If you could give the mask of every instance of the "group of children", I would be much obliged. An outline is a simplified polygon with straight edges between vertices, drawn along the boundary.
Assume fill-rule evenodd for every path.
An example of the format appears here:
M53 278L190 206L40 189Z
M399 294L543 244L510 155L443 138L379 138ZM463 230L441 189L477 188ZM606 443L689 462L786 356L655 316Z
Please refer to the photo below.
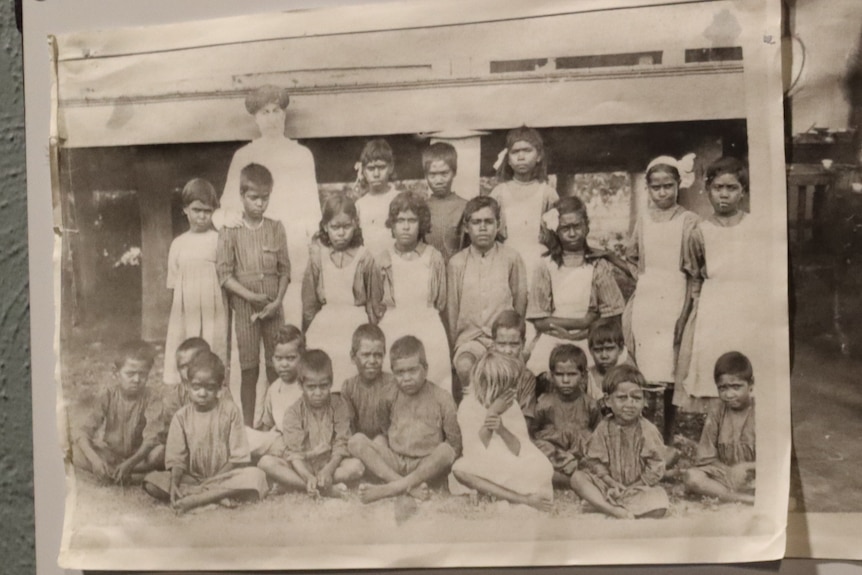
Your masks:
M382 138L368 142L361 156L359 198L337 193L324 201L318 231L309 245L301 282L301 318L285 317L284 297L295 278L284 223L265 216L274 184L272 171L252 161L239 171L240 219L216 232L211 223L220 203L212 186L200 178L187 183L181 195L191 229L172 243L167 278L175 294L167 340L163 394L145 385L155 354L145 343L124 347L116 363L115 381L91 407L74 443L73 463L103 478L121 483L142 475L146 491L183 511L202 504L264 497L271 488L337 496L358 482L361 500L368 502L405 493L424 500L430 488L447 482L451 493L481 493L548 511L553 503L553 486L569 487L600 511L619 517L662 516L669 503L661 482L672 454L666 446L673 429L673 405L711 397L696 464L684 477L691 492L752 503L755 447L751 362L728 340L715 341L714 331L741 336L716 315L727 308L727 286L740 287L739 273L730 269L739 246L737 225L745 220L746 168L737 160L723 158L707 169L706 186L716 214L702 222L675 202L681 185L680 164L672 158L660 157L647 168L648 211L637 223L628 259L588 246L589 219L584 202L573 196L560 198L546 182L547 155L539 132L526 126L509 132L495 190L466 201L451 191L458 158L451 144L434 143L422 154L429 195L397 191L390 181L396 163L391 147ZM229 332L237 344L241 382L238 404L224 386ZM664 435L643 415L646 390L665 390ZM627 303L614 277L622 272L638 280L635 296ZM258 420L255 413L261 365L269 383ZM384 370L387 340L391 374ZM281 104L262 102L264 112Z

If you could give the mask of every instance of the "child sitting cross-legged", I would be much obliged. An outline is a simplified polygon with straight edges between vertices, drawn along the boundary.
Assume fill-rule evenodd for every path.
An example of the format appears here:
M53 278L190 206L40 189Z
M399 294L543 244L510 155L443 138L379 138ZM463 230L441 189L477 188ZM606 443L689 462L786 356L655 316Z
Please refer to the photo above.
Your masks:
M390 351L390 363L399 388L390 409L389 424L386 434L370 439L362 434L353 435L349 443L350 453L361 460L372 474L386 483L382 485L360 485L360 498L366 503L407 493L417 499L427 499L429 495L428 483L445 478L461 450L461 437L454 400L450 394L427 380L427 362L423 343L414 336L404 336L393 344Z
M163 432L162 407L156 392L145 386L154 361L155 353L150 344L140 341L125 343L117 355L114 368L114 382L102 390L77 431L77 438L72 448L72 462L75 467L93 474L100 480L121 484L133 480L140 480L143 473L161 468L164 460L164 449L160 444L160 436Z
M144 490L156 499L169 502L179 514L212 503L219 502L232 507L234 499L256 499L264 497L268 488L265 475L257 468L249 467L250 455L240 409L231 401L221 397L224 384L225 369L220 359L211 352L199 352L188 366L188 381L191 403L178 411L173 418L168 434L165 455L166 471L149 473L144 480Z
M457 483L450 481L450 491L455 495L463 490L461 484L477 491L509 502L527 505L543 511L550 511L553 500L553 466L539 449L531 443L525 418L515 399L515 388L523 365L516 359L492 350L481 357L472 370L470 392L464 398L458 409L458 418L463 440L463 456L454 463L452 471Z
M282 456L264 455L257 465L273 481L291 490L305 490L309 495L340 496L346 492L348 483L358 481L364 472L363 464L359 460L349 457L347 443L350 436L350 410L340 395L331 393L332 383L332 364L328 355L323 350L307 350L300 363L299 379L303 395L285 413L282 433L285 449Z
M715 497L724 501L733 501L754 504L755 461L756 457L755 443L755 407L752 393L754 382L752 366L747 357L740 352L729 352L719 357L715 365L714 374L720 400L708 413L697 450L697 465L687 470L685 478L686 489L690 493Z
M599 408L595 400L586 393L587 362L584 352L574 344L562 344L553 348L549 361L549 371L553 388L539 397L536 409L535 428L535 444L546 456L554 466L554 483L559 487L570 487L572 476L584 455L584 450L591 433L601 418Z
M371 324L363 324L354 331L351 352L351 356L357 368L357 375L345 380L340 394L351 410L351 428L356 433L371 439L386 433L389 426L389 412L397 391L397 385L392 374L383 372L383 364L386 348L384 332L378 326Z
M613 414L600 422L587 445L582 469L572 475L572 486L578 495L603 513L618 518L663 517L669 505L668 494L658 484L665 472L665 451L661 435L656 427L643 417L645 380L638 370L630 366L622 365L611 369L604 379L608 393L607 402Z

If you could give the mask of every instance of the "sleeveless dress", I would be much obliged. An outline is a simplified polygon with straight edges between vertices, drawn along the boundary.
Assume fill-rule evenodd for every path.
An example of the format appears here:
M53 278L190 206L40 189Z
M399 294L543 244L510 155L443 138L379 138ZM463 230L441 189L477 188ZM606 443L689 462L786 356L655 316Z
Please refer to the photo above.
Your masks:
M353 290L354 280L358 266L366 252L364 247L360 247L350 263L342 268L336 267L331 258L332 249L321 247L321 267L323 286L326 298L325 303L309 325L306 335L307 349L323 349L332 360L333 374L332 392L339 392L344 381L355 374L356 369L350 357L353 333L358 326L368 322L368 318L365 307L356 305Z
M173 289L173 298L165 344L164 382L168 384L181 384L176 364L176 350L183 341L191 337L202 337L224 362L227 358L227 317L223 293L216 273L217 232L212 230L201 233L186 232L174 239L169 250L167 281L167 287Z
M396 254L394 248L389 249L392 279L391 284L395 305L387 309L379 325L386 336L387 345L406 335L413 335L421 340L425 348L428 365L427 379L451 393L451 376L452 370L448 340L439 312L432 304L433 299L430 294L431 276L431 257L435 250L427 245L420 257L410 260L406 259ZM445 278L440 278L441 284L445 287Z
M678 216L666 222L654 222L648 217L641 218L643 250L639 257L646 260L644 270L638 276L637 285L632 302L632 330L635 342L635 356L640 370L648 382L674 382L675 362L673 345L674 329L685 299L686 287L686 276L680 270L680 254L685 216Z
M761 275L756 269L761 261L751 253L751 236L756 233L751 217L746 215L736 226L724 227L707 220L701 222L699 226L703 239L703 257L705 261L706 273L696 311L692 354L687 376L684 381L685 391L693 397L718 397L713 373L716 360L727 351L738 351L750 358L756 375L760 363L757 356L760 327L761 303L754 279Z
M549 258L545 258L541 265L546 265L550 276L554 308L552 316L570 318L578 318L586 315L590 307L594 268L592 264L586 264L576 267L559 266ZM541 373L548 370L548 362L552 351L555 346L561 344L573 344L585 351L589 365L593 365L593 361L588 349L587 338L577 341L560 339L546 333L539 333L536 337L527 365L533 373Z

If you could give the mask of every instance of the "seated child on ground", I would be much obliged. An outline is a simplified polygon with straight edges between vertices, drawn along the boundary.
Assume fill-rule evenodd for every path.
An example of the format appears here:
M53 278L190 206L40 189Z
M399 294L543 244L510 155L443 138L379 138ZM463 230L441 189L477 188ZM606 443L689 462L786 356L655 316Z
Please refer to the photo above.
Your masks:
M527 422L528 429L532 431L534 421L537 396L536 389L536 377L526 366L523 359L526 331L526 322L518 313L512 310L507 310L500 313L493 322L491 330L494 350L517 360L521 366L515 386L515 398Z
M524 365L518 360L493 350L486 353L476 364L471 375L471 393L464 398L458 409L458 418L463 440L463 456L454 463L452 470L456 482L450 480L450 491L456 495L464 491L463 485L501 500L527 505L543 511L550 511L553 500L553 467L543 453L531 442L525 419L515 399L515 387Z
M612 411L611 415L601 421L588 442L582 469L572 475L572 486L577 494L600 511L616 518L663 517L669 505L668 494L658 484L665 472L664 444L657 428L642 416L644 404L643 387L646 381L637 369L624 364L611 369L605 377L605 385L608 392L607 402Z
M621 364L625 364L635 367L634 363L625 348L624 337L619 319L613 318L611 319L601 319L595 322L590 326L588 336L588 346L594 365L588 369L588 394L599 403L603 407L606 391L603 386L604 377L611 368Z
M332 383L332 364L327 354L321 350L308 350L303 355L299 370L299 381L302 388L302 396L285 412L283 427L284 455L264 455L258 465L271 480L286 488L294 490L304 490L310 495L339 496L347 490L346 484L358 481L365 471L361 461L348 456L347 443L350 436L350 410L340 395L331 393Z
M360 498L366 503L407 493L418 499L428 499L428 482L445 478L461 450L461 437L457 419L455 402L450 394L427 380L427 363L423 343L413 336L405 336L395 342L390 349L391 368L398 387L389 415L390 424L385 434L372 439L362 434L353 435L349 443L349 453L361 460L372 474L386 483L382 485L360 485Z
M76 439L73 445L72 462L75 467L94 474L99 479L116 483L122 483L141 478L143 473L162 468L164 460L164 448L159 444L163 426L161 402L156 392L146 387L148 376L154 362L155 352L149 344L141 341L125 343L117 355L114 367L114 381L101 391L79 427Z
M384 332L377 326L372 324L363 324L354 331L351 350L351 356L357 368L357 374L344 382L341 394L351 412L351 428L355 433L364 435L370 439L385 434L389 426L389 412L397 391L397 386L393 375L382 371L386 348Z
M549 361L549 370L553 388L540 396L537 403L535 425L535 444L551 462L554 468L554 484L560 487L569 487L574 473L584 455L586 443L601 417L598 405L586 392L587 361L584 352L574 344L562 344L553 348Z
M727 352L716 361L714 376L721 402L716 403L708 413L697 450L697 465L687 470L685 480L687 490L691 493L719 498L724 501L737 501L750 504L754 503L756 446L755 437L755 406L753 394L754 379L751 363L746 356L738 352Z
M260 420L254 429L246 427L253 462L266 453L280 455L284 448L282 440L284 414L303 394L298 382L298 369L302 355L305 351L305 340L300 330L293 325L287 324L280 327L276 333L272 360L274 369L278 377L269 386L264 397L262 413Z
M250 455L240 410L234 402L221 397L225 374L224 365L213 352L200 352L188 367L188 386L192 403L179 410L173 418L168 434L165 455L165 471L149 473L144 480L144 489L156 499L169 502L177 512L183 513L200 506L218 502L229 504L236 498L255 499L264 497L268 489L265 474L255 467L249 467Z

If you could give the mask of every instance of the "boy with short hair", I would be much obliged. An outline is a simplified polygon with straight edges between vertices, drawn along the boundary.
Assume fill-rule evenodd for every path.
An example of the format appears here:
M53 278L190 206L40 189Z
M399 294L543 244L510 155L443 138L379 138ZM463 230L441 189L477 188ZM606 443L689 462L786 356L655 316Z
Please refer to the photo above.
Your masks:
M425 235L425 242L437 249L443 255L446 262L461 249L463 230L462 215L467 201L452 191L452 183L457 173L457 151L450 143L436 142L422 152L422 162L427 185L430 191L427 202L431 215L431 231Z
M752 394L754 383L753 369L749 360L744 354L734 351L719 356L714 369L714 377L718 390L720 401L709 410L697 450L696 466L688 469L684 475L687 492L717 498L723 501L734 501L750 504L754 503L756 447L755 426L755 400Z
M358 481L364 472L364 467L359 460L349 457L347 443L350 436L350 410L340 395L331 393L332 383L332 364L328 355L321 350L308 350L303 355L299 368L299 380L303 395L285 412L282 431L284 444L283 456L263 455L257 466L273 481L289 489L306 491L309 495L340 496L347 490L346 484Z
M242 168L240 176L240 192L243 208L242 226L234 228L224 228L220 231L217 255L217 270L220 282L228 294L238 346L241 372L241 388L240 397L245 425L253 426L256 398L256 388L260 367L260 347L262 339L268 382L276 378L272 365L275 335L283 322L282 302L290 280L290 266L285 229L281 222L264 217L273 185L272 175L266 167L253 163Z
M407 493L417 499L423 500L429 497L428 482L445 478L461 450L461 437L457 419L455 402L450 394L427 380L427 362L423 343L414 336L405 336L393 343L390 352L391 367L397 383L398 389L390 410L390 423L386 433L372 440L361 434L353 435L349 445L350 453L362 461L370 472L384 481L384 485L360 485L360 499L366 503Z
M536 377L526 366L523 360L523 355L526 333L526 322L518 313L512 310L507 310L500 313L494 321L491 328L493 343L493 349L505 355L517 359L521 368L515 388L515 397L526 420L528 429L532 432L534 422L537 397L536 392Z
M77 431L77 436L72 448L72 461L75 466L93 474L100 479L121 484L133 480L139 480L143 473L163 467L165 451L160 444L160 435L162 431L162 405L157 393L146 386L149 373L154 363L155 351L150 345L142 341L132 341L121 345L114 363L114 382L103 389ZM101 428L103 432L101 439L96 436Z
M535 428L535 444L548 458L554 466L554 484L561 487L571 487L571 479L585 453L586 442L601 419L601 413L595 400L586 393L585 382L587 371L587 359L583 351L573 344L560 344L553 349L549 361L549 370L553 385L552 389L540 396L536 407Z
M595 364L589 368L587 385L587 389L590 396L601 404L607 393L603 386L603 380L608 370L617 365L623 364L635 366L625 347L624 338L620 322L617 318L607 318L598 320L591 325L588 332L588 348Z
M363 324L354 331L351 349L351 357L357 368L357 374L344 382L341 395L351 411L351 427L355 434L362 434L371 440L387 432L389 425L389 412L397 391L397 385L393 375L382 371L386 348L385 335L378 326L371 324Z
M527 284L525 264L518 252L504 245L497 240L501 217L500 207L496 200L488 196L478 196L467 202L462 219L470 242L469 246L451 257L448 266L447 310L449 332L453 353L453 362L461 387L454 386L456 392L461 392L469 386L469 375L475 362L492 346L491 329L493 321L501 311L513 310L524 318L527 304ZM460 399L460 393L456 393L456 399Z
M250 463L250 455L239 409L233 402L219 397L225 380L224 364L213 352L202 352L195 356L188 367L188 387L192 402L178 411L171 422L165 453L165 471L149 473L144 480L144 490L156 499L169 502L179 514L201 506L218 502L231 505L234 498L255 499L264 497L268 488L265 475L258 469L246 466Z
M163 410L163 422L164 426L162 438L163 444L173 417L177 411L191 402L190 393L187 385L188 377L188 367L193 359L200 353L212 351L209 343L201 337L193 337L185 340L177 347L175 358L177 370L180 378L180 383L175 385L164 385L162 394Z

